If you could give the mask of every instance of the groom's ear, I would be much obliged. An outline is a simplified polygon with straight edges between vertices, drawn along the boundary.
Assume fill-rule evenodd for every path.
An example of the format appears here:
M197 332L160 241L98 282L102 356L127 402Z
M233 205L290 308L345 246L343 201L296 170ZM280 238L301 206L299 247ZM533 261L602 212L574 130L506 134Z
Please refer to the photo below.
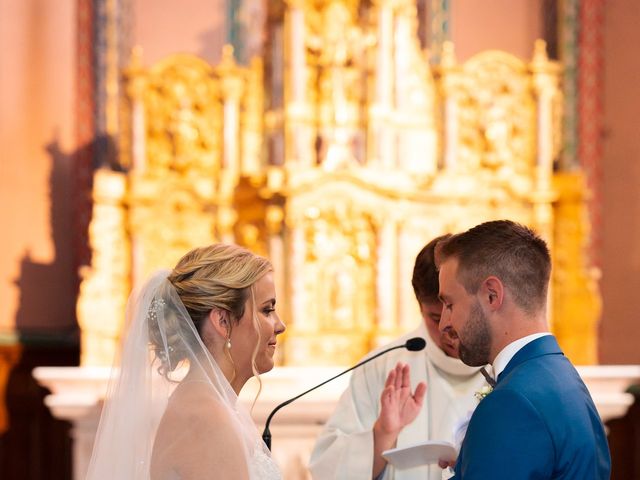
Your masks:
M229 320L229 316L228 312L219 308L215 308L211 310L208 316L208 320L219 335L223 338L228 338L230 333L231 326Z
M481 298L482 298L486 306L489 311L496 311L503 305L505 291L504 290L504 286L500 280L500 279L494 276L488 276L483 282L480 289Z

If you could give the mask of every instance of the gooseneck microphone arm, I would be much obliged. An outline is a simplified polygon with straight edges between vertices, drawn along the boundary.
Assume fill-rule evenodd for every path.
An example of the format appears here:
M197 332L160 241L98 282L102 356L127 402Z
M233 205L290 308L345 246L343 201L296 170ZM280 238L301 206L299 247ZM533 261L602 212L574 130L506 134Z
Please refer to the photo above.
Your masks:
M406 348L410 351L419 351L425 348L426 343L424 339L420 337L415 337L408 340L403 344L394 346L386 349L362 361L350 368L305 391L298 395L276 406L267 418L262 436L263 441L271 451L271 434L269 428L270 423L274 415L282 408L288 405L299 398L314 390L339 377L386 353L396 349Z

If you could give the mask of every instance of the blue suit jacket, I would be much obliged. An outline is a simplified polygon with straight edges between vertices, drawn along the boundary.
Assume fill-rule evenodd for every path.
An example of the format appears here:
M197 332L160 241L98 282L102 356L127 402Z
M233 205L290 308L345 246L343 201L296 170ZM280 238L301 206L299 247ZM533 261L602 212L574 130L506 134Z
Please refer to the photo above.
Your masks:
M529 479L598 480L610 478L610 456L604 428L588 391L574 367L563 354L553 336L545 336L531 342L516 353L499 377L494 390L480 402L471 419L455 468L455 480L520 480Z

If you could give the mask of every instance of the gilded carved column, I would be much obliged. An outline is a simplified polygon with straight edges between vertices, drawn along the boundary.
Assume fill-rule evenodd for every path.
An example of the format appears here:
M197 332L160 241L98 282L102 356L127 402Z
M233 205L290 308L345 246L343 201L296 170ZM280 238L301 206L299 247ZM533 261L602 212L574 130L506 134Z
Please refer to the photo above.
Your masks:
M378 335L384 339L393 337L398 329L398 290L397 286L398 272L398 258L399 254L398 247L397 226L395 222L389 219L379 221L378 234L378 245L376 258L377 264L376 269L377 275L376 284L377 306Z
M284 17L285 29L284 41L285 65L285 163L293 162L301 166L310 167L315 164L314 144L315 140L312 124L311 108L307 94L308 84L307 49L307 31L305 23L305 0L286 0L287 5Z
M436 94L431 70L427 58L418 41L418 20L415 2L411 0L396 0L394 23L394 48L393 52L394 88L393 102L395 137L395 153L397 167L404 172L421 176L434 174L437 169L438 137L435 122L435 102Z
M368 151L368 158L376 164L386 168L394 168L396 160L394 154L394 133L391 122L393 110L393 26L394 16L392 0L375 0L374 4L377 10L377 16L378 24L376 41L377 45L374 81L374 99L369 108Z
M130 288L131 257L127 232L127 221L124 203L126 192L126 178L123 173L102 169L96 171L94 179L93 196L94 203L89 234L92 257L91 266L82 267L80 273L82 280L76 309L78 321L81 331L81 357L80 362L82 366L111 366L113 361L124 320L124 313Z
M287 236L288 252L285 291L289 304L290 321L286 341L286 358L287 364L292 365L309 360L309 353L306 349L308 336L317 331L319 327L315 321L317 316L307 314L310 308L310 300L308 296L310 292L308 283L305 279L305 265L306 247L304 227L302 223L296 223L288 228Z
M287 3L287 10L285 14L285 29L288 42L286 53L286 59L289 69L289 82L288 86L289 100L294 104L301 104L306 102L306 77L305 73L306 67L306 47L305 43L306 33L304 14L304 0L289 0Z
M587 205L587 191L586 180L581 172L559 172L554 177L554 186L558 193L554 211L555 219L554 239L555 243L554 256L553 283L554 287L552 291L555 323L553 330L564 352L576 365L588 365L597 363L597 334L602 305L598 284L600 273L596 267L589 265L588 242L591 233Z
M546 51L546 43L542 40L536 40L535 45L534 57L530 65L533 79L533 86L537 101L537 133L536 185L538 190L545 191L551 189L551 176L553 171L554 149L555 140L554 135L553 101L560 94L558 86L559 67L548 59Z
M534 93L536 98L537 124L536 156L535 169L535 186L534 211L536 227L539 232L549 243L549 248L553 250L553 214L551 202L553 201L552 181L554 154L554 133L553 102L555 97L559 95L558 84L559 67L548 60L546 49L546 45L544 41L536 40L534 54L530 67L532 74Z
M283 237L284 229L284 212L282 206L276 205L268 205L266 212L266 221L268 240L269 257L274 267L274 278L279 300L280 308L284 307L287 296L284 290L285 283L286 255L285 246Z
M244 89L242 74L233 57L233 48L230 44L223 47L223 57L220 65L215 69L220 78L220 83L222 91L223 111L223 170L227 172L228 180L236 182L240 171L240 99L243 93Z
M242 144L240 173L244 176L253 176L261 174L262 161L264 102L263 67L263 59L256 57L252 59L247 82L245 100L243 101L244 109L241 125Z
M218 212L216 224L220 241L227 243L235 243L234 227L238 216L233 206L234 192L240 173L240 99L244 92L244 88L242 74L233 57L233 47L226 44L223 48L223 58L216 71L220 78L220 84L222 92L223 116L223 122L222 149L223 153L218 194Z
M460 68L457 64L455 56L453 44L450 42L444 42L442 46L441 62L439 66L440 78L439 84L444 104L444 153L443 158L445 168L454 170L457 166L459 133L458 124L458 110L459 108L457 94L459 87Z
M413 228L408 218L405 217L399 224L398 233L398 251L401 252L398 256L397 276L396 281L397 289L399 293L397 300L398 304L398 328L402 331L409 331L415 327L419 319L417 315L416 300L414 292L411 286L411 280L416 256L420 249L415 246L421 246L422 240L417 230Z
M533 59L530 65L533 87L536 99L537 138L536 145L535 180L535 191L533 201L535 229L546 239L550 251L555 251L553 243L554 239L554 214L552 205L555 195L552 184L555 139L554 134L553 101L559 94L558 84L559 66L549 61L546 51L546 44L542 39L535 42ZM554 328L553 285L551 283L548 310L549 327Z

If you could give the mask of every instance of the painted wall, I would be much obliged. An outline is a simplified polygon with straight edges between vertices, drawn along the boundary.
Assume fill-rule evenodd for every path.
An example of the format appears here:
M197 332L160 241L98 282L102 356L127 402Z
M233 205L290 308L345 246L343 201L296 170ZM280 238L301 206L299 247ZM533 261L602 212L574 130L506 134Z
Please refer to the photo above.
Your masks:
M543 22L539 0L452 0L450 4L451 12L451 39L454 43L457 58L459 62L463 62L475 54L485 50L496 49L506 51L515 55L522 59L528 59L532 58L534 41L543 36Z
M616 0L607 3L605 20L604 95L604 154L602 186L602 250L601 254L603 275L601 283L604 305L600 342L600 360L604 363L631 363L640 364L640 97L638 90L640 83L640 56L637 49L640 44L640 3L636 0Z
M0 139L0 224L2 228L0 241L0 333L16 326L21 329L42 328L68 328L74 325L74 299L69 294L73 291L74 275L72 270L70 185L71 153L74 148L73 142L75 30L75 1L0 0Z
M133 13L133 45L139 45L143 47L143 60L145 65L150 65L170 54L177 53L190 53L195 54L214 64L220 60L223 45L227 35L225 27L226 17L226 0L182 0L178 2L174 0L132 0L134 4Z

